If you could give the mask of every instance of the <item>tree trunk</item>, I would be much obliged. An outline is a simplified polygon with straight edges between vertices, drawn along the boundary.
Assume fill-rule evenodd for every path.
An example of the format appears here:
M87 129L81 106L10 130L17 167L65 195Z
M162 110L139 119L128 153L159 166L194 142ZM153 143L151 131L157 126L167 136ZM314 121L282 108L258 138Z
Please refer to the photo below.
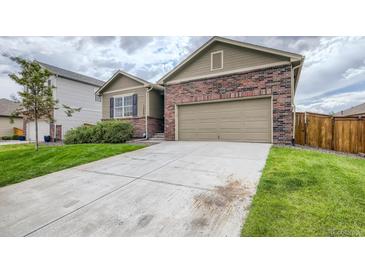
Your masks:
M38 119L36 114L35 117L35 129L36 137L36 141L35 148L37 152L39 147L38 142Z

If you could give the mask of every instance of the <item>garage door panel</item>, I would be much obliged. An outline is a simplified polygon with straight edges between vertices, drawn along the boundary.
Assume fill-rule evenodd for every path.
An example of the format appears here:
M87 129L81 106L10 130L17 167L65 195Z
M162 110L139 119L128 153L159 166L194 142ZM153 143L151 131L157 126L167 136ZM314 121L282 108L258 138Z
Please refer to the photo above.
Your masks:
M218 140L237 141L260 142L271 142L271 98L263 98L259 99L254 99L223 102L187 105L178 107L178 138L181 140Z
M214 122L203 122L199 123L199 127L196 126L196 122L195 124L191 123L190 124L185 122L181 125L179 125L180 130L200 129L207 129L216 128L216 123Z
M260 142L267 143L267 137L268 137L267 133L257 134L259 133L223 133L222 135L221 133L219 140L224 141L233 141L244 140L247 142Z
M193 140L198 140L202 141L209 140L216 140L217 138L217 134L215 133L200 132L194 133L195 132L192 132L188 133L183 133L181 137L184 140L192 141Z
M50 135L50 124L46 122L41 120L39 121L38 122L38 140L41 141L43 140L44 136ZM36 139L35 121L29 121L26 125L26 134L27 140L31 141L35 141Z

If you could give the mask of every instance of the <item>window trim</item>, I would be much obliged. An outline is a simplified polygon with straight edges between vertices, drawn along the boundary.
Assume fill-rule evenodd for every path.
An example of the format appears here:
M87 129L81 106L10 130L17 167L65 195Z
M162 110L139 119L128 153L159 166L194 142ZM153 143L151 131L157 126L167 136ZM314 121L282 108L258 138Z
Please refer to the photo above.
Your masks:
M211 52L211 71L214 71L223 69L223 50L219 50L217 51ZM217 53L221 53L221 67L219 68L213 68L213 55L215 54L219 54Z
M94 101L97 102L101 102L102 100L101 96L96 94L94 94L95 96ZM98 99L97 100L97 98L98 98Z
M131 118L135 116L133 116L133 112L132 110L132 115L128 116L126 116L124 115L124 97L131 97L133 98L133 93L128 93L130 94L125 94L121 95L113 96L114 100L113 111L114 113L114 117L112 118ZM116 104L115 99L118 98L123 98L122 100L123 100L122 112L122 116L116 116ZM131 105L133 109L133 100L132 98L132 105ZM120 108L119 106L118 108Z

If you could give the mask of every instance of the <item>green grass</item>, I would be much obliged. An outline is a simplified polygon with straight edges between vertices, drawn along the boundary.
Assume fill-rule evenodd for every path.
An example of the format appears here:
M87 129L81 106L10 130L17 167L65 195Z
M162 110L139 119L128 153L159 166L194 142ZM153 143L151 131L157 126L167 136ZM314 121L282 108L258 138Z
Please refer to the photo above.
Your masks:
M38 151L34 151L34 144L26 144L22 145L6 145L0 146L0 187L20 182L29 179L71 167L97 160L119 154L139 149L145 147L144 145L120 144L90 144L74 145L52 146L41 146Z
M365 160L312 151L299 150L290 148L273 147L270 152L257 192L254 198L250 212L242 231L242 236L365 236Z

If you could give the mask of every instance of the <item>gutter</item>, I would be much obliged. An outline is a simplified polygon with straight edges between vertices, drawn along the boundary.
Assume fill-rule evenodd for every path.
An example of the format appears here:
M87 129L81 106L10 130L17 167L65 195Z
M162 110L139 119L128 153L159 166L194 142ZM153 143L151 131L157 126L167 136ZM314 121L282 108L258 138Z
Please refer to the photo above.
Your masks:
M295 132L296 124L296 114L295 97L295 93L298 81L303 63L304 58L303 58L300 63L300 64L294 67L292 67L291 74L291 93L292 99L293 117L293 121L292 140L292 144L294 147L295 143L295 136L296 130ZM297 80L295 83L294 77L294 73L295 69L299 69L297 76Z
M143 86L146 88L146 96L145 119L145 139L147 140L149 139L148 132L148 122L149 104L149 92L154 89L160 91L164 91L165 89L163 86L154 84L147 84Z
M148 132L148 120L149 104L149 93L153 88L153 86L152 86L146 89L146 102L145 106L146 104L145 111L145 139L147 140L149 139Z

